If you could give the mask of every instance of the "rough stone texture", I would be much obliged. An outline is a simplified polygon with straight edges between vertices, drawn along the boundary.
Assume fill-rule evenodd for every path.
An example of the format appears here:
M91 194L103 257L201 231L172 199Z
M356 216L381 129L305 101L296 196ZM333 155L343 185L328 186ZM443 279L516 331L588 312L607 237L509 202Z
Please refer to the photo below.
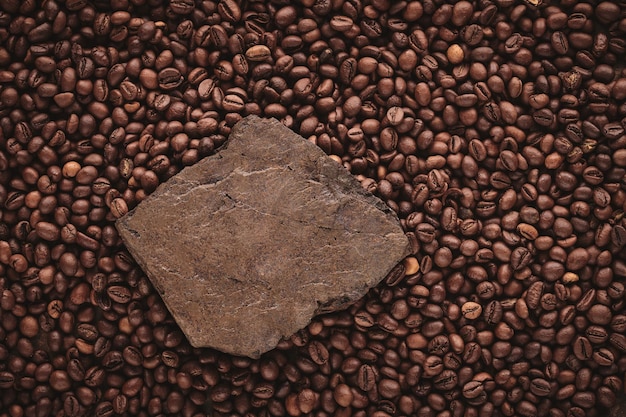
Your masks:
M317 147L291 131L274 119L266 120L253 116L243 120L235 126L226 145L217 153L184 170L159 187L153 194L117 222L117 228L128 249L153 283L189 341L194 347L211 347L233 354L255 357L275 347L279 340L306 326L314 315L342 309L361 297L409 253L409 245L396 216L382 201L365 191L351 174Z

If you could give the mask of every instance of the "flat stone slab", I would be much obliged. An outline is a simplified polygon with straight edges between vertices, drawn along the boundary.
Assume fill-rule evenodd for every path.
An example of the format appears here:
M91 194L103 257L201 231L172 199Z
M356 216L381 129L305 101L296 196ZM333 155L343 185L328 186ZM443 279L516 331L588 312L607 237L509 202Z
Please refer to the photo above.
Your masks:
M281 338L288 337L308 324L314 315L346 308L383 279L394 266L410 253L409 244L394 212L380 200L363 189L351 174L312 143L297 135L277 121L249 116L236 125L224 147L218 152L185 169L158 187L156 191L115 224L129 251L151 280L178 324L194 347L209 347L233 354L255 358L275 347Z

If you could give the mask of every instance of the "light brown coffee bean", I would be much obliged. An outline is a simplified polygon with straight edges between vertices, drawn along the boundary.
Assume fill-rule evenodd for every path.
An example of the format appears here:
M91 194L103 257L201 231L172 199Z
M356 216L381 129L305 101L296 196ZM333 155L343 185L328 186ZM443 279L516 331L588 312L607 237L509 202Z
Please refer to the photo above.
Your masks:
M471 320L477 319L482 315L483 309L481 305L475 302L470 301L463 304L461 308L462 313L464 318Z

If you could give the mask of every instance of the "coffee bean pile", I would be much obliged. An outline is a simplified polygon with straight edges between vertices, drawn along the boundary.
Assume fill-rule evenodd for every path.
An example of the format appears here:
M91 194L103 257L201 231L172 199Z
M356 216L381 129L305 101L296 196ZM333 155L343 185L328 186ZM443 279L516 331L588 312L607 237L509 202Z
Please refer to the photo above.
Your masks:
M626 367L626 218L626 69L626 1L454 0L248 0L1 0L0 9L0 417L155 416L442 416L602 416L623 390ZM322 316L257 361L190 346L147 279L122 245L113 223L181 169L216 151L225 141L233 125L249 113L278 119L331 155L397 212L414 251L385 281L347 311Z

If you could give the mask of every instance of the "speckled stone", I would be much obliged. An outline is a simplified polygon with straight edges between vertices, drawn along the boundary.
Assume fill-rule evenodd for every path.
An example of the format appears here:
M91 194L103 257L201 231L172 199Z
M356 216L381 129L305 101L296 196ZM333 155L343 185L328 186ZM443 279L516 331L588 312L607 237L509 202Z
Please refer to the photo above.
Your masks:
M380 200L363 189L352 175L315 145L297 135L277 121L249 116L234 127L227 143L218 153L182 170L115 224L127 248L152 282L193 347L212 347L228 353L256 358L276 346L281 338L288 337L308 324L314 315L346 308L383 279L394 266L409 254L409 244L395 214Z

